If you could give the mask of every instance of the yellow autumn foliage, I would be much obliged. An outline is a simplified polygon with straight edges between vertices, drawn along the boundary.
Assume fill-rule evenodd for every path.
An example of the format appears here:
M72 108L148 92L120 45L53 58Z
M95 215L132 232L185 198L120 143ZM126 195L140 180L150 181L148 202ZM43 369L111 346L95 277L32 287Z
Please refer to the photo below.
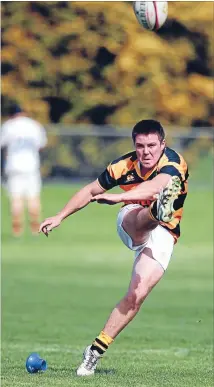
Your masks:
M2 116L7 118L7 111L4 107L14 100L40 121L46 123L53 121L68 124L85 123L124 125L132 124L139 119L151 117L169 125L191 126L198 120L209 126L214 120L210 113L213 100L212 61L213 2L169 2L169 14L166 24L157 32L148 31L139 26L133 11L131 2L66 2L54 1L46 2L2 2ZM60 103L53 107L51 100L56 97ZM100 113L94 113L99 106L106 108ZM64 103L67 108L61 109L60 102ZM56 114L53 120L53 108Z

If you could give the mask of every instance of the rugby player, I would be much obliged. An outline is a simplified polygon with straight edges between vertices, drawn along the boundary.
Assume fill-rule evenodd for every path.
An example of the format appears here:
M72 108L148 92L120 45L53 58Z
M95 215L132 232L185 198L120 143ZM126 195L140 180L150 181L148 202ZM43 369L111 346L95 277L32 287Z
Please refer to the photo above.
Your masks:
M40 150L46 146L47 142L47 137L44 127L39 123L30 117L17 105L13 105L10 110L11 116L1 127L1 147L6 149L6 154L5 173L7 181L6 185L10 201L10 207L12 222L12 230L13 236L18 237L22 235L24 228L24 215L25 205L26 203L29 216L31 231L33 235L38 235L38 229L40 222L41 201L40 196L41 187L40 158Z
M147 296L164 275L172 255L174 245L180 236L180 221L182 216L184 203L187 193L188 168L184 158L172 149L166 146L164 130L160 123L154 120L142 120L134 126L132 134L135 150L111 162L97 180L86 186L73 196L63 209L55 216L47 219L41 223L39 231L47 236L53 228L58 227L64 219L92 202L111 204L124 203L117 217L117 231L122 241L127 247L135 252L135 257L131 279L127 292L112 311L103 328L92 344L85 348L82 362L77 370L77 376L86 376L93 375L99 360L117 336L136 315ZM117 194L111 194L105 192L116 186L120 186L124 192Z

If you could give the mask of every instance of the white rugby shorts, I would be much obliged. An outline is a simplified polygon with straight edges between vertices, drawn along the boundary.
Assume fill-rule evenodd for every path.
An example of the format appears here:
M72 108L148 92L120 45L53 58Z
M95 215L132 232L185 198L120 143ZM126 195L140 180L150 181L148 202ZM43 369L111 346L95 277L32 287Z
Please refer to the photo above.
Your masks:
M137 258L139 254L143 251L145 247L150 248L154 259L159 262L163 269L166 270L172 255L174 244L174 239L172 235L165 229L162 226L158 225L155 229L151 231L148 241L141 245L133 246L133 242L131 238L128 233L124 230L122 226L123 220L127 213L136 208L144 208L138 204L130 204L121 208L118 215L117 220L117 231L120 238L126 246L130 249L135 252L135 258Z
M41 177L39 172L35 172L29 173L30 172L26 173L12 173L7 175L7 188L10 196L13 197L19 196L17 197L33 198L39 195L41 190Z

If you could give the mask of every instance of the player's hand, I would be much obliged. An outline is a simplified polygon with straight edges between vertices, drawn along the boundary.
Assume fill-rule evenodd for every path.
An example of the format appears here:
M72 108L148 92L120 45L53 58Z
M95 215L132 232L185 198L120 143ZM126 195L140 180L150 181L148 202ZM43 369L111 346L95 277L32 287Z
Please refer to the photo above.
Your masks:
M57 227L61 224L62 218L57 215L52 217L51 217L44 220L40 225L39 229L39 233L42 232L48 237L48 235L52 230L53 229Z
M93 202L95 201L100 204L106 204L113 205L118 203L123 202L122 195L120 194L114 194L104 193L94 196L91 200L91 202Z

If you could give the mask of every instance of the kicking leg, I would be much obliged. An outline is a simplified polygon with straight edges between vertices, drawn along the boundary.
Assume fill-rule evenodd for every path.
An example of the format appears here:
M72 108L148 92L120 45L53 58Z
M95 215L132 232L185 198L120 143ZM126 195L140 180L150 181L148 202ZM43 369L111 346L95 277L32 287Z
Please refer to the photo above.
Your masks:
M148 239L151 231L155 229L159 223L159 221L170 222L172 218L174 210L173 206L174 202L178 197L181 187L181 183L179 177L173 176L169 183L167 185L160 193L157 199L151 204L150 208L142 208L138 207L127 213L123 220L122 227L131 238L134 246L136 246L145 243Z
M150 208L146 208L138 207L127 213L123 220L122 225L122 226L125 231L131 238L133 242L133 245L136 246L140 245L146 242L148 239L152 230L153 230L158 226L159 222L150 216Z

